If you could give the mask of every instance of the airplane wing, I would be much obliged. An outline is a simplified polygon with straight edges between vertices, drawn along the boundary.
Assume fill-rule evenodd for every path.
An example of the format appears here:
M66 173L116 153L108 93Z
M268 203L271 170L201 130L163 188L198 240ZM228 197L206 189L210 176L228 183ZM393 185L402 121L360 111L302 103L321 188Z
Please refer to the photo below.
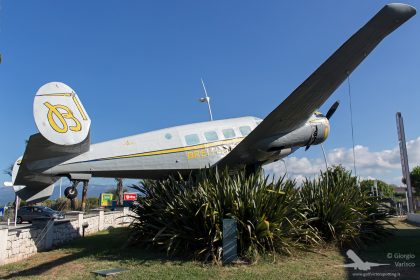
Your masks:
M355 263L352 263L348 264L338 265L341 267L346 267L357 268L358 266L359 265Z
M390 265L391 264L386 264L376 263L366 262L364 263L370 267L382 266L386 265Z
M405 4L388 4L381 9L372 19L350 38L295 90L275 109L240 143L223 159L217 165L222 165L249 164L257 162L263 163L270 153L266 151L270 141L286 134L294 130L304 124L310 117L329 97L349 75L384 38L413 16L415 15L416 11L413 7Z

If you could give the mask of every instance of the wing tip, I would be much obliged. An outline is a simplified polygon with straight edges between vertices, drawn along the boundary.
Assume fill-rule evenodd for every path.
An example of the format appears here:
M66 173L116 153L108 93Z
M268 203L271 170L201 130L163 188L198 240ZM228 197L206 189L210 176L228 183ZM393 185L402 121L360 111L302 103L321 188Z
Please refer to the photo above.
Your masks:
M402 3L392 3L385 5L384 9L389 13L396 17L401 18L405 20L407 20L416 14L416 8L410 5Z

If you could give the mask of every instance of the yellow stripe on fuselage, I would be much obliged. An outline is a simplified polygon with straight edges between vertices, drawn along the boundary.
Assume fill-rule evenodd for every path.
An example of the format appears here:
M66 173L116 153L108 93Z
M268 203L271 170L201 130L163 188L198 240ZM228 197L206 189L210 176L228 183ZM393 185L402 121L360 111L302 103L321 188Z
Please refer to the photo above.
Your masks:
M125 158L141 157L144 156L159 155L180 152L191 151L195 150L204 149L217 146L222 145L237 143L238 143L245 138L244 137L242 137L238 138L218 141L206 144L202 144L191 146L174 148L155 151L134 154L117 156L99 159L98 160L120 159Z

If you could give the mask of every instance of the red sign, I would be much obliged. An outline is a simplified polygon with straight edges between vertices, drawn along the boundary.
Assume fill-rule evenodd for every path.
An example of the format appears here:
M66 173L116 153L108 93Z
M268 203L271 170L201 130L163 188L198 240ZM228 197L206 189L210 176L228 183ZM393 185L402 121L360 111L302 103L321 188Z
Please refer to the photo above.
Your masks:
M135 201L137 198L137 194L135 193L126 193L128 192L124 193L124 201Z

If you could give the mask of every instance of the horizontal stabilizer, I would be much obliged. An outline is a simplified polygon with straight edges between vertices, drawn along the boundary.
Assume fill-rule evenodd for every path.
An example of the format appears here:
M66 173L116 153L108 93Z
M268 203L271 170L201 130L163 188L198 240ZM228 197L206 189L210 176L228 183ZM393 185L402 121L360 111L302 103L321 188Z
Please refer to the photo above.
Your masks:
M8 182L7 186L12 186L16 194L19 198L28 202L32 202L34 203L42 201L48 198L52 194L54 187L54 183L58 178L54 177L37 175L29 171L22 163L22 157L19 157L14 164L12 171L12 181ZM21 183L26 183L30 184L30 187L24 185Z
M27 202L35 203L43 201L47 199L52 195L54 188L54 184L52 184L45 187L40 186L36 187L16 186L14 186L14 190L17 196L21 199L26 201Z

